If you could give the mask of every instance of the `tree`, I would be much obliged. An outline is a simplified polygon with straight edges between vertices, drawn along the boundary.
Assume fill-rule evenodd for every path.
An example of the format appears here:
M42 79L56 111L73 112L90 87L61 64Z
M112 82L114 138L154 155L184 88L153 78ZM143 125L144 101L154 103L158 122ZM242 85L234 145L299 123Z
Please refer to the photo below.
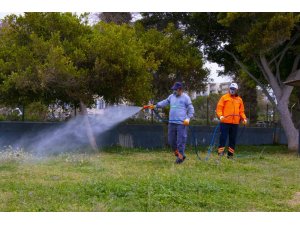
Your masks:
M281 118L281 124L284 130L288 140L288 148L294 150L298 149L298 132L292 120L288 106L293 87L285 85L283 81L292 77L299 73L299 62L300 58L299 51L299 40L300 36L299 23L299 15L294 13L228 13L219 17L219 23L228 31L229 35L228 44L223 48L226 53L231 56L234 60L263 90L268 97L272 104L276 106ZM274 100L267 90L270 86L275 96ZM253 71L259 71L254 73Z
M195 118L196 120L200 120L203 124L207 124L207 125L214 121L217 118L216 113L216 107L219 100L220 100L221 94L215 94L213 93L207 96L200 96L193 100L193 105L195 109Z
M300 47L299 17L299 13L187 13L180 17L177 24L181 24L181 28L187 33L195 37L195 43L203 47L204 54L206 55L208 60L215 62L224 67L224 73L233 75L242 69L260 87L269 100L277 109L281 118L281 123L288 140L288 148L294 150L298 149L298 132L293 124L288 106L293 87L288 86L283 83L286 79L290 79L300 73L299 65L300 57L299 51ZM275 97L274 99L269 92L269 88L274 93ZM173 17L168 16L164 18L168 20Z
M19 16L13 15L6 17L1 32L3 40L0 47L0 61L3 65L1 72L3 82L1 88L1 92L2 100L8 104L12 104L21 101L23 105L35 101L41 101L47 104L60 100L64 103L80 102L81 103L86 102L91 99L92 93L86 87L85 78L89 69L76 65L72 58L82 51L78 48L81 39L89 34L89 29L85 24L81 23L81 19L70 13L25 13L24 16ZM91 145L94 150L97 148L94 136L91 132L89 121L85 119L88 136Z
M91 103L94 95L104 96L107 101L114 103L124 99L140 105L150 95L151 77L149 71L152 64L144 59L143 48L136 36L134 28L125 25L119 26L112 24L100 23L92 27L83 23L79 17L70 13L25 13L24 16L11 15L4 20L5 26L1 28L0 59L0 72L2 81L1 90L2 101L9 103L17 102L26 98L28 102L40 100L48 104L60 99L62 103L68 103L79 104L80 100L87 104ZM135 85L137 81L140 85Z
M59 99L69 103L75 101L76 96L72 93L79 93L81 89L78 82L79 76L83 74L83 70L78 70L70 58L79 42L79 37L88 33L88 28L81 24L79 18L69 13L64 14L58 13L25 13L24 16L20 16L12 15L7 17L4 22L5 26L1 30L2 39L0 55L0 61L3 65L1 71L3 82L1 87L3 100L10 104L20 101L27 103L40 100L47 104Z
M139 40L134 28L124 24L120 26L118 25L101 22L93 27L93 36L91 40L92 44L86 50L90 60L95 64L91 72L92 78L90 81L90 88L96 92L100 96L104 96L105 100L111 102L118 102L125 100L139 105L148 101L152 97L151 86L152 77L150 72L155 65L153 61L144 57L144 46Z
M142 17L140 21L145 28L150 29L156 29L160 31L163 31L171 22L178 29L182 28L183 29L185 28L184 25L188 19L190 15L189 13L181 12L143 12L145 13L141 13Z
M293 91L291 95L289 103L290 103L289 106L291 112L292 118L294 122L296 127L299 128L300 128L300 88L298 88L296 87Z
M86 112L86 105L91 104L95 95L103 96L108 101L113 103L126 100L136 104L142 104L151 97L151 76L149 72L151 65L143 56L143 47L138 40L132 27L100 23L92 27L83 22L82 18L70 13L26 13L20 16L13 15L6 17L0 32L1 36L0 51L0 78L2 82L0 90L1 101L9 105L20 103L27 104L40 101L46 104L55 103L58 99L62 104L69 103L80 106L82 112ZM86 126L91 145L96 148L95 141L91 133L90 125L86 119Z
M154 96L157 100L165 97L170 92L170 88L174 83L175 81L179 81L183 82L187 91L203 90L205 86L204 84L207 80L208 70L203 68L204 61L201 53L196 46L191 45L192 39L179 30L174 27L174 25L170 23L163 31L159 31L156 29L150 29L146 31L138 24L135 25L141 40L143 42L145 50L145 57L155 62L157 66L151 72L153 76L153 81L152 83Z
M130 12L101 12L103 13L98 13L97 16L101 21L108 23L114 23L118 25L127 24L129 24L131 22L132 18L132 16Z

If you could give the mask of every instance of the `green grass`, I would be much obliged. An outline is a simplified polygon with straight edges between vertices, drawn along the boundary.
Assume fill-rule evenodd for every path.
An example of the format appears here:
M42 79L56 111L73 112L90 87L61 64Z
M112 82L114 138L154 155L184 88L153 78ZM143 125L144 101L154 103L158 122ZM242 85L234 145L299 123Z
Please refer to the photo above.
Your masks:
M231 161L224 158L218 163L214 153L208 161L199 161L192 150L187 150L187 160L181 165L174 165L175 157L167 150L157 150L110 148L98 154L63 154L46 158L36 158L25 153L8 157L0 157L0 211L158 211L300 211L300 200L293 200L294 196L300 191L300 159L288 152L285 146L246 147L240 146L238 154L244 156ZM205 157L204 151L201 156Z

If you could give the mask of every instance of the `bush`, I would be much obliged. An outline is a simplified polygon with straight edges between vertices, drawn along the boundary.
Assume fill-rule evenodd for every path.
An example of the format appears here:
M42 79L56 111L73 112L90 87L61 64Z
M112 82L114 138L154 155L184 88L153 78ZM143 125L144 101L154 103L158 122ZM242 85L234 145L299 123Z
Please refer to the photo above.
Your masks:
M45 121L47 120L48 108L48 107L40 102L34 102L30 104L25 108L25 120L32 121Z

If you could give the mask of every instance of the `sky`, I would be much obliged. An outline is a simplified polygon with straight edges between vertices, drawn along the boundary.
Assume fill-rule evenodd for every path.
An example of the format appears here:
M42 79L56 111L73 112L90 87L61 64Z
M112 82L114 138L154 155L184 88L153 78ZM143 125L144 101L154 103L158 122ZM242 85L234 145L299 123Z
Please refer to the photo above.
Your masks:
M209 69L210 71L209 79L210 78L214 79L213 80L213 82L217 83L226 82L231 82L232 80L232 78L228 76L218 76L218 72L216 71L221 70L223 70L223 68L219 66L217 65L219 64L208 62L206 62L205 65L205 67Z

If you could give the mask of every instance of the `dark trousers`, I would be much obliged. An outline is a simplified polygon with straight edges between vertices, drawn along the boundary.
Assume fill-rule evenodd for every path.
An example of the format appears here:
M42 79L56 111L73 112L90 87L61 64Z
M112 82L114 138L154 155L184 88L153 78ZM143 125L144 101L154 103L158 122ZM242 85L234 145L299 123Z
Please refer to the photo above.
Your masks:
M228 135L229 137L229 144L228 155L233 155L236 143L236 139L238 130L238 124L234 124L222 123L220 125L220 133L219 146L218 153L223 153L224 151L227 139Z
M168 128L168 141L174 153L177 149L181 155L184 156L185 156L184 150L185 152L185 147L187 139L187 126L182 125L184 124L179 124L169 123Z

